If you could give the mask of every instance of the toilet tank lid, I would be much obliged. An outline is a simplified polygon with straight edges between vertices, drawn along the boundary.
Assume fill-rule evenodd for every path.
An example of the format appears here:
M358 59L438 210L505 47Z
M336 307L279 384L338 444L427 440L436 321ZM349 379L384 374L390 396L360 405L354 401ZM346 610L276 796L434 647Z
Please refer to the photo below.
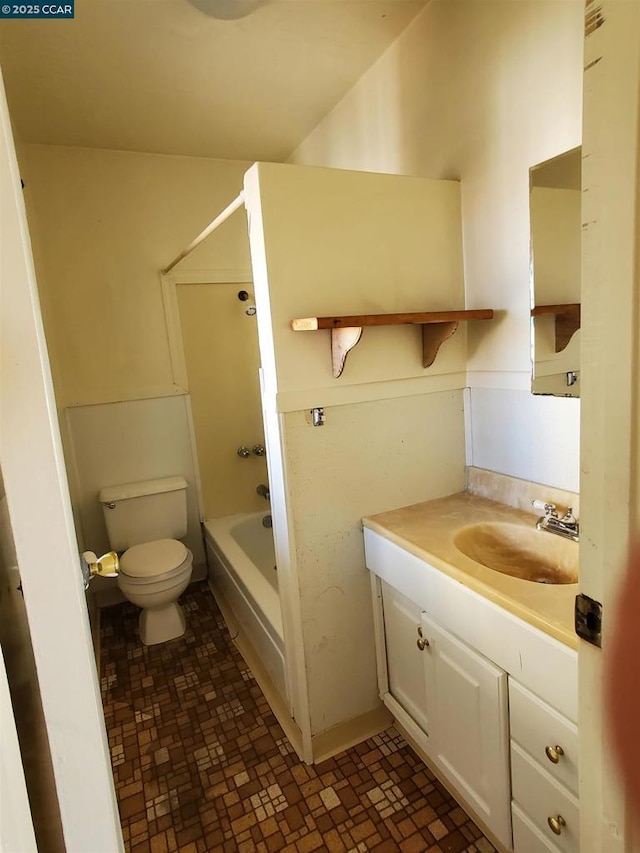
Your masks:
M183 476L174 476L172 477L164 478L111 486L102 488L99 493L99 501L102 503L108 503L126 499L186 489L187 487L187 482Z

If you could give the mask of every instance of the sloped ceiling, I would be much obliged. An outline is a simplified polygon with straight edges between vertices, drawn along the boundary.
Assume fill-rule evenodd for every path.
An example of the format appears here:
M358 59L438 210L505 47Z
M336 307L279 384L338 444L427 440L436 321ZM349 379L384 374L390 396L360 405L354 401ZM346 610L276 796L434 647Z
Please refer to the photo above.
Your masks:
M204 14L187 0L76 0L75 20L5 20L0 23L0 57L14 126L21 142L69 145L246 160L284 160L423 8L426 0L269 0L246 17L226 21Z

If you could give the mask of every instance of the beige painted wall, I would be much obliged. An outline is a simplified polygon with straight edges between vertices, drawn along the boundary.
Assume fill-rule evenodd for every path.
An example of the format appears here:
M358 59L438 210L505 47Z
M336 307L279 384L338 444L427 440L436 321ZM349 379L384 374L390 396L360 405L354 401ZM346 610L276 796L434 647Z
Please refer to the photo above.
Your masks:
M175 257L239 192L248 163L51 146L27 145L20 150L30 228L35 249L39 288L59 407L142 398L176 393L168 346L159 270ZM245 221L240 211L181 264L181 269L250 270Z
M38 282L58 407L68 411L61 423L79 538L88 548L99 550L108 546L97 496L100 486L182 473L189 481L189 543L197 564L203 562L187 399L174 374L159 273L239 191L248 163L28 144L21 149L21 169L26 184L25 195L38 274ZM230 271L246 279L250 273L245 217L240 211L202 245L177 269Z
M243 445L250 450L257 445L264 446L259 377L259 359L256 316L247 316L246 311L253 301L240 302L237 297L238 290L251 290L250 285L232 283L212 283L208 284L179 284L176 288L200 476L204 518L210 519L241 512L248 512L268 509L268 505L256 492L256 485L267 482L266 456L239 457L236 450Z
M464 308L459 183L363 173L260 163L250 171L261 187L247 207L252 217L256 206L262 204L269 285L268 293L255 279L263 364L271 391L277 393L280 412L336 402L361 398L362 388L368 384L370 399L388 395L380 389L381 383L402 380L419 380L419 393L430 388L433 377L445 377L445 388L462 379L465 367L466 323L441 348L432 367L422 367L421 331L418 326L365 327L360 344L349 354L342 376L335 380L331 372L330 331L295 332L289 327L291 319L339 314L386 313Z
M461 385L465 363L465 333L444 343L433 370L422 369L419 330L411 327L365 329L373 334L350 355L342 378L331 377L328 332L291 332L289 322L293 317L342 312L417 310L431 302L442 308L462 305L460 224L457 183L261 163L248 170L245 183L264 387L263 400L270 447L271 497L288 662L293 667L294 713L304 735L315 736L378 707L371 601L360 522L363 515L464 489L464 423ZM309 408L324 407L325 426L312 427ZM436 242L424 237L428 224L438 223Z
M305 411L287 413L284 420L288 483L295 536L295 557L301 590L301 602L312 730L315 734L376 707L378 702L369 574L365 567L361 518L396 506L407 505L464 489L464 436L461 391L446 392L331 407L326 410L326 426L317 429L310 425Z
M484 389L504 389L505 407L482 407L482 417L488 416L485 433L499 436L503 447L518 445L520 454L530 453L540 424L552 425L556 434L571 429L575 420L569 414L567 422L545 398L536 398L532 416L517 435L504 431L510 410L519 402L509 391L530 391L529 276L529 168L581 143L582 122L583 3L579 0L540 3L535 0L434 0L291 156L292 162L461 180L462 197L465 285L467 307L493 307L502 313L489 334L481 327L469 330L469 382L472 387L471 406ZM560 487L579 489L577 465ZM498 470L510 474L509 460L497 458ZM574 431L571 439L577 446L580 435Z

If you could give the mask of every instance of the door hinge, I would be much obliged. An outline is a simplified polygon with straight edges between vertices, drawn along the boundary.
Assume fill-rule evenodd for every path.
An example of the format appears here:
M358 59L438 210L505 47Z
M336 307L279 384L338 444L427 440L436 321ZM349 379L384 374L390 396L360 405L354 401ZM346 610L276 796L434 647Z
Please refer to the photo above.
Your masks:
M602 618L602 604L599 602L583 594L577 594L575 601L575 629L576 633L579 637L596 646L601 648Z

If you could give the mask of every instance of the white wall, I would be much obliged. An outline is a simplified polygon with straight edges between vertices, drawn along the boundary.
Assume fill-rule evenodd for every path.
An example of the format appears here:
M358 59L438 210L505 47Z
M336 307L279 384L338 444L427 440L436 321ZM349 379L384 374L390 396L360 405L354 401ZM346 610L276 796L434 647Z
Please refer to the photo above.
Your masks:
M177 475L187 478L188 533L185 542L194 555L194 566L202 565L205 559L199 522L196 488L196 473L189 427L188 397L177 396L99 405L71 407L65 411L68 440L67 462L76 484L75 504L80 523L83 547L99 553L109 550L105 524L98 494L101 487ZM96 578L91 586L114 586L115 582Z
M576 398L544 397L545 417L539 415L539 398L527 391L492 388L472 389L473 405L466 408L467 426L467 464L503 473L506 468L510 476L579 493L578 473L580 461L580 446L575 437L579 435L580 421L580 403ZM545 495L542 491L539 496L544 499Z
M486 387L504 391L493 407L479 403L473 421L485 420L474 446L474 464L489 454L495 471L517 475L512 459L527 456L536 481L561 458L562 452L554 442L540 450L536 437L542 430L567 435L575 447L580 439L570 402L564 410L548 397L535 397L514 434L509 414L530 387L529 282L529 168L581 143L582 95L583 6L579 0L543 3L533 0L434 0L291 156L292 162L461 180L466 298L468 307L492 307L501 313L488 335L484 328L469 331L469 376L472 411ZM570 471L562 462L564 488L576 490L578 480L577 463ZM484 453L481 435L493 436L496 452Z

